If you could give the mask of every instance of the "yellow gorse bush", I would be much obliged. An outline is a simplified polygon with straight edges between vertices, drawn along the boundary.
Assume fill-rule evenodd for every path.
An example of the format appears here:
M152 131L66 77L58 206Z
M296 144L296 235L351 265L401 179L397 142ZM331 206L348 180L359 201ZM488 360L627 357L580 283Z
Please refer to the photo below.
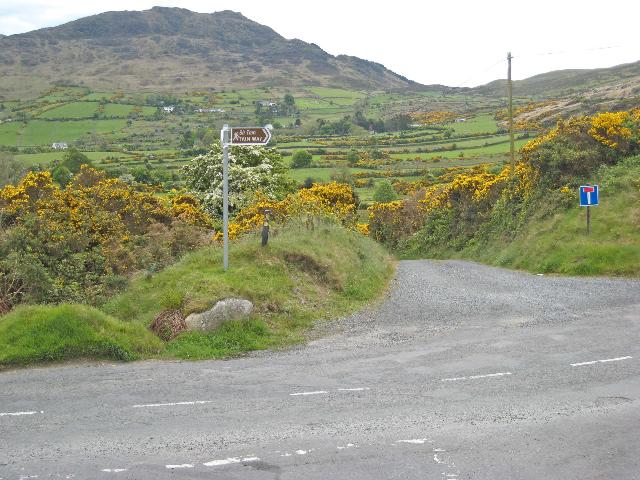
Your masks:
M489 172L487 164L465 170L453 169L441 177L442 183L427 186L422 192L406 200L399 200L387 203L377 203L368 208L371 236L380 241L394 243L399 239L410 235L419 229L430 214L447 211L472 211L476 215L489 210L501 196L508 197L525 197L531 193L536 179L536 173L530 165L522 162L517 164L513 175L509 166L505 167L497 174Z
M627 122L630 118L630 113L624 111L615 113L607 112L594 116L591 121L591 127L588 132L592 137L601 143L614 149L618 147L620 141L629 140L632 136L632 130L627 126Z
M0 209L5 225L10 226L21 223L31 215L38 220L41 232L46 233L50 242L62 242L73 236L86 245L111 245L129 242L134 236L144 234L152 223L169 224L176 219L186 224L206 228L211 226L211 220L199 207L196 199L188 195L178 195L168 199L162 199L150 191L137 191L127 184L117 179L108 178L105 173L83 165L81 170L63 190L53 182L50 172L30 172L15 186L9 185L0 190Z
M537 150L540 146L561 135L571 136L577 138L592 139L612 149L618 149L632 139L634 132L638 133L638 124L640 120L640 109L635 109L629 112L625 111L617 112L605 112L590 116L583 116L573 117L567 120L558 120L556 127L530 141L522 147L522 152L526 154Z
M293 218L308 216L328 217L350 228L356 229L356 200L352 188L347 184L333 182L326 184L314 184L311 188L299 190L279 201L269 199L256 192L257 199L252 205L240 211L229 225L229 235L232 239L258 228L263 224L265 217L265 209L270 211L269 217L276 222L285 222ZM223 236L221 231L215 235L218 240Z

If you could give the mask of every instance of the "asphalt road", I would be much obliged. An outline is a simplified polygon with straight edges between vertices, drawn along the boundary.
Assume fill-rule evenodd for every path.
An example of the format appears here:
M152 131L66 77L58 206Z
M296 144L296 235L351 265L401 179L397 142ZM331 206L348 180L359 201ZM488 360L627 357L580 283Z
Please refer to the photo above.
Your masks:
M34 478L113 479L601 479L640 479L640 281L560 278L519 273L462 262L402 261L389 298L377 308L323 325L308 345L281 352L262 352L229 361L181 362L151 361L127 364L69 365L0 373L0 476L1 480Z

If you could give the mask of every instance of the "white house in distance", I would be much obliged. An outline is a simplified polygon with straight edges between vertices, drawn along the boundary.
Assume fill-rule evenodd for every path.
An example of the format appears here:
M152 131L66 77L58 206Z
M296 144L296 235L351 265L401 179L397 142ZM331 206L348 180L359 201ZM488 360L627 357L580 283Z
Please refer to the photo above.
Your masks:
M172 105L168 106L164 106L163 108L163 111L167 113L172 113L174 111L175 107Z
M68 149L68 144L65 142L54 142L51 147L52 149L57 150L64 150Z

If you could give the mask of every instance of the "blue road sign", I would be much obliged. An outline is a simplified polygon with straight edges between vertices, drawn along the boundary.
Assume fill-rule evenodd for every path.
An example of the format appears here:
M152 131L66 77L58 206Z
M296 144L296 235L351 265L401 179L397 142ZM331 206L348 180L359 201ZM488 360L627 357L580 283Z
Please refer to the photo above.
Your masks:
M584 185L579 187L580 206L597 206L599 203L599 194L598 185Z

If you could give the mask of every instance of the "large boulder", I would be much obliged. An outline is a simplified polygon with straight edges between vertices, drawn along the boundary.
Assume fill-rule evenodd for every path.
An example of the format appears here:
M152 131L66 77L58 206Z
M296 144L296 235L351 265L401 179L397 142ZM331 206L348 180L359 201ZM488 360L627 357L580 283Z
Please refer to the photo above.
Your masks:
M207 311L200 313L193 313L188 316L185 321L189 330L204 331L211 331L217 329L223 322L231 320L239 320L245 318L250 315L253 310L253 305L249 300L238 298L229 298L217 302L213 308Z

